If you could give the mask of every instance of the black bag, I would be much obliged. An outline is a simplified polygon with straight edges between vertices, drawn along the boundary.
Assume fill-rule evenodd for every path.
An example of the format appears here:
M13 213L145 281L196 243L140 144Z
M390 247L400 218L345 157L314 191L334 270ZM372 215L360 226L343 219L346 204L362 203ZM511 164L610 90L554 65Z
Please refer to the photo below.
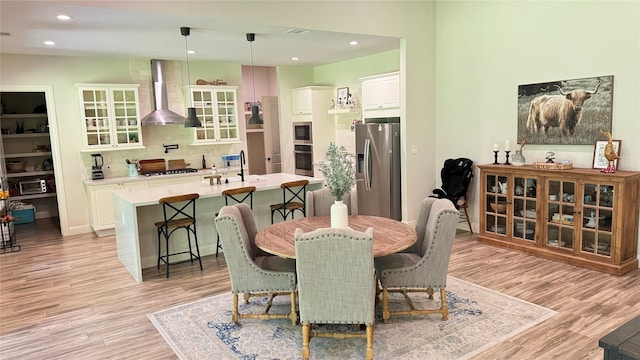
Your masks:
M467 190L473 176L473 161L467 158L458 158L456 159L449 159L445 160L444 165L441 171L441 176L442 184L441 189L433 189L433 195L429 197L442 198L446 198L453 202L457 209L459 209L458 200L461 198L466 196Z

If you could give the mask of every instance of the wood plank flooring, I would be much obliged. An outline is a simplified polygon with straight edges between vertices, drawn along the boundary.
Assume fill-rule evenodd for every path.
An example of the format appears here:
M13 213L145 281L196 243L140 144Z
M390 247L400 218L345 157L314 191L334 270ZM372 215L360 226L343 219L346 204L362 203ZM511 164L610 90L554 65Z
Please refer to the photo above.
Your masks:
M198 266L184 263L172 267L170 279L164 278L164 268L144 271L144 283L137 284L116 258L115 237L98 238L90 234L62 238L53 221L45 219L17 227L20 252L0 254L0 359L176 359L175 355L145 315L149 313L216 294L229 292L230 284L223 256L203 258L204 271L200 272ZM478 355L476 359L603 359L603 350L597 346L599 338L640 313L640 273L637 269L623 276L609 275L478 243L470 233L461 233L456 239L450 265L450 275L555 310L559 314L545 322Z

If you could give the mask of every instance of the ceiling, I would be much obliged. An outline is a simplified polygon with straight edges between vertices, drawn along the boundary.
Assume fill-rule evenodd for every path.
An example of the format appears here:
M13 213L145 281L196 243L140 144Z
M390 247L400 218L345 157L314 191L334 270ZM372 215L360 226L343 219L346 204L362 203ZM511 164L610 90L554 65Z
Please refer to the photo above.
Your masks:
M172 11L170 5L185 4L185 9L190 2L160 1L18 1L0 0L0 52L4 54L52 55L71 56L101 56L177 60L185 60L185 37L181 35L179 28L183 26L191 27L191 35L186 38L189 50L196 50L195 54L189 56L189 60L212 60L245 64L250 64L252 50L254 66L301 65L312 66L337 62L399 48L399 39L388 37L321 31L313 31L309 29L278 27L235 19L198 14L188 11ZM58 14L72 15L72 20L64 22L55 19ZM246 38L248 31L256 34L255 41L250 45ZM45 40L55 41L55 46L44 45ZM351 40L360 41L358 46L348 45ZM137 10L141 7L132 5L148 5L146 10ZM292 56L300 57L299 61L291 61ZM163 13L157 12L161 5Z

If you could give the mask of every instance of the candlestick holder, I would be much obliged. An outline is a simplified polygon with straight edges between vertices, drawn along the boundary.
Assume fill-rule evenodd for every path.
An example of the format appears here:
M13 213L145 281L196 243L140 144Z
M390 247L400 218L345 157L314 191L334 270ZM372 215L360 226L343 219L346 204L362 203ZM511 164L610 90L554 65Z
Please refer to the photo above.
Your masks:
M509 155L510 151L509 150L505 150L506 156L506 160L504 164L505 165L511 165L511 163L509 163Z
M498 159L498 155L499 151L495 150L493 151L494 153L494 163L492 163L496 165L499 164Z

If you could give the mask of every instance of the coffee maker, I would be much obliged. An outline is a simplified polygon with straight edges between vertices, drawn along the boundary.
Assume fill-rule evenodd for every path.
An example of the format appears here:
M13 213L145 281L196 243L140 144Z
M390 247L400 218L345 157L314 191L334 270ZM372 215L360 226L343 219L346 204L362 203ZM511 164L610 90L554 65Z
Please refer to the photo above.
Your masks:
M90 154L93 158L92 173L92 180L95 180L104 179L104 174L102 168L104 163L103 158L101 154Z

